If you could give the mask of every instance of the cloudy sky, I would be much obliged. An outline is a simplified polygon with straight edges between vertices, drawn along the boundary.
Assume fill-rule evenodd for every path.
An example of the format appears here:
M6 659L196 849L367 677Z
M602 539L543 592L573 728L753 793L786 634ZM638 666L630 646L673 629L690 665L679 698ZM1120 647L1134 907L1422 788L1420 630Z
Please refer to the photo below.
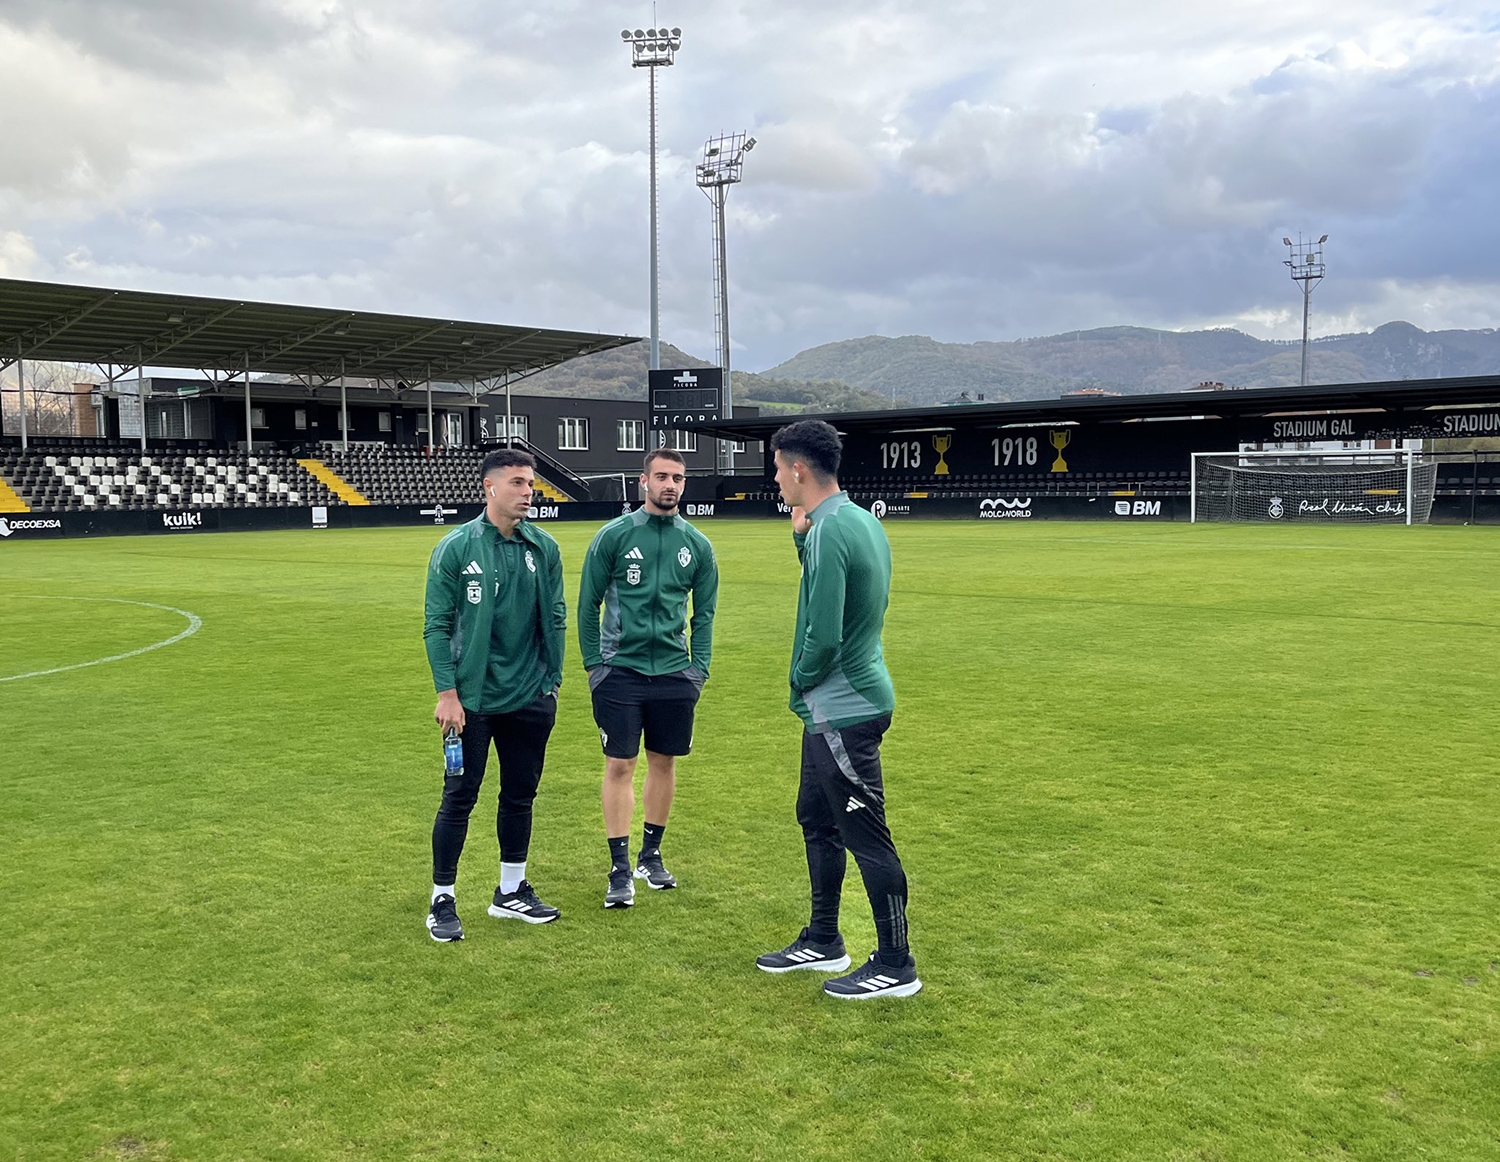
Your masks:
M1315 334L1368 328L1397 317L1430 328L1500 326L1500 3L1375 0L966 2L678 3L659 17L684 29L684 48L661 78L662 337L706 358L713 355L710 212L691 172L706 136L748 129L759 141L731 198L730 259L736 365L760 371L811 345L867 334L926 334L948 341L998 340L1120 323L1176 328L1230 324L1267 338L1299 334L1300 296L1281 265L1283 234L1328 234L1329 279L1314 294ZM630 67L618 30L651 25L650 4L543 0L527 5L477 0L0 0L0 126L0 275L644 334L648 333L646 76Z

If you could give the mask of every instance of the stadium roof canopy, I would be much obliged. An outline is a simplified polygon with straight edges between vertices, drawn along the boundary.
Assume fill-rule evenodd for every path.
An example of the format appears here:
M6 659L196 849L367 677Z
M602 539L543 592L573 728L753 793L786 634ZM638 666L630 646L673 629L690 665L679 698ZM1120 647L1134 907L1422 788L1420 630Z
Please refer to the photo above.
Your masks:
M738 439L768 439L775 430L792 420L822 419L844 432L888 432L978 428L1204 417L1234 418L1315 412L1356 411L1404 412L1431 408L1500 403L1500 376L1471 377L1250 389L1199 390L1158 394L1107 396L1066 396L1054 399L809 415L779 416L683 425L698 431Z
M8 367L18 359L95 364L111 378L136 367L194 369L216 380L263 372L325 383L344 375L382 383L478 382L520 378L574 357L640 341L630 337L315 307L0 279L0 367Z

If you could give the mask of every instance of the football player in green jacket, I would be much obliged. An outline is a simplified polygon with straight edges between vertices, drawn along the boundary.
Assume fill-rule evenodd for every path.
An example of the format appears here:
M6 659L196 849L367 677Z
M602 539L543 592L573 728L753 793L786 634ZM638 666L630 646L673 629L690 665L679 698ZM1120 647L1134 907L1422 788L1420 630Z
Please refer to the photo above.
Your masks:
M500 878L488 914L538 924L557 920L560 911L542 902L525 877L532 826L532 809L556 715L566 630L561 559L555 539L526 519L533 499L534 461L530 454L509 448L491 451L480 465L486 508L477 518L449 532L432 553L426 585L424 640L438 698L434 717L443 732L458 731L462 739L463 771L446 778L432 836L434 884L427 926L434 941L463 939L455 901L458 863L493 742L500 766L497 829L500 845Z
M675 450L659 449L647 454L639 483L644 495L643 507L605 524L590 544L583 563L578 608L579 643L607 765L601 795L611 862L604 907L627 908L634 904L636 878L656 890L676 888L677 880L663 865L661 846L674 794L676 758L691 751L696 701L709 674L718 582L717 566L709 540L677 512L687 476L684 461ZM633 876L627 848L634 803L634 773L643 736L649 765L643 789L644 829Z
M810 923L788 947L756 958L758 967L773 974L804 969L839 973L851 964L838 925L847 851L856 859L874 915L879 946L866 963L849 974L824 982L825 993L845 1000L909 996L921 990L907 938L907 880L888 827L880 748L895 706L893 686L883 658L881 635L890 592L891 551L879 519L850 500L837 481L842 446L837 431L826 422L807 420L780 429L771 441L782 498L792 511L793 539L802 567L790 673L791 707L804 723L797 817L803 829L811 884Z

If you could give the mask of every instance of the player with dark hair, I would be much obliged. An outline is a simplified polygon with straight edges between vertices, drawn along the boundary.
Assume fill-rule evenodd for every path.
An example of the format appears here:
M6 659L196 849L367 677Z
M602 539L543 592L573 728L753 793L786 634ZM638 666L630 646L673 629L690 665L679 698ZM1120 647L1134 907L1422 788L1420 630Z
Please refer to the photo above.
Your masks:
M608 523L596 534L584 558L578 605L578 635L606 763L601 798L611 862L604 907L625 908L634 905L636 878L658 891L677 887L676 878L664 866L661 847L675 790L676 758L691 751L696 701L708 677L719 575L711 543L677 513L687 477L684 460L675 450L658 449L646 455L639 482L644 498L643 506ZM628 845L635 800L634 776L643 735L649 765L642 792L644 824L640 849L632 876Z
M774 973L805 969L839 973L851 964L838 925L847 851L855 856L874 915L879 945L864 965L823 985L825 993L844 999L911 996L921 989L906 935L907 880L887 825L880 748L894 709L894 690L882 655L881 634L889 596L891 561L889 544L878 519L852 502L837 482L842 447L836 429L821 421L801 421L779 429L771 441L782 498L791 507L794 538L802 568L790 677L791 707L804 722L797 818L804 832L811 886L810 922L787 948L757 957L759 968Z
M566 629L561 559L555 539L525 519L533 501L535 459L528 453L507 448L490 452L480 465L486 508L477 518L447 533L431 555L426 588L424 640L438 698L434 717L443 732L459 731L463 753L463 773L446 779L432 834L433 888L427 927L434 940L447 942L464 938L455 903L458 864L493 742L500 766L497 830L500 847L500 878L488 914L538 924L556 920L560 912L542 902L525 877L532 826L532 809L556 715Z

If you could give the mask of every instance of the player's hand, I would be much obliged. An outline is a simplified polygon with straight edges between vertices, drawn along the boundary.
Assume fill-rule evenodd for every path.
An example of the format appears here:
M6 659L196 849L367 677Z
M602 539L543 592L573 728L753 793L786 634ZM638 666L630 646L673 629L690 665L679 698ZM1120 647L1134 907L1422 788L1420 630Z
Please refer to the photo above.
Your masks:
M439 694L434 716L435 720L444 734L451 730L462 733L465 725L465 712L459 700L455 689L449 689Z
M799 506L793 506L791 510L792 527L795 533L804 534L808 532L812 526L812 522L804 510Z

